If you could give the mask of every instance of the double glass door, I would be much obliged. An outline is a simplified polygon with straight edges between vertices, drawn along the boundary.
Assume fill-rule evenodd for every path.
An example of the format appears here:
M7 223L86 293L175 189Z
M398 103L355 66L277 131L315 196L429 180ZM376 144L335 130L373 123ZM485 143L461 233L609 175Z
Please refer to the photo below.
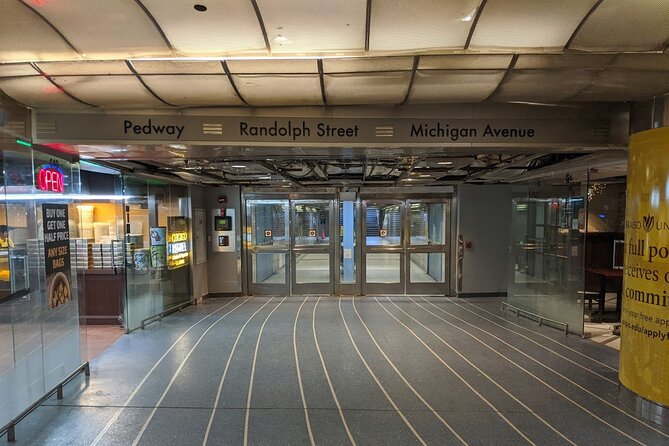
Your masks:
M246 226L247 260L249 275L249 294L276 295L299 294L334 294L334 238L333 199L315 199L295 200L283 199L259 200L246 200L247 219Z
M362 223L363 238L362 259L362 293L369 294L447 294L449 289L449 268L450 204L448 200L371 200L363 200L362 210L363 214Z

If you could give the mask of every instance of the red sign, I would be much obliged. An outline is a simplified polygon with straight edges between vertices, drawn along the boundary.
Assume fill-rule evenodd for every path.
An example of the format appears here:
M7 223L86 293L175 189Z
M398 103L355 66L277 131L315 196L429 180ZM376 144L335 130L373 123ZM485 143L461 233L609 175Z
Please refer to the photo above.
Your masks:
M64 175L62 170L57 165L51 164L47 164L39 167L37 174L37 188L43 191L64 193Z

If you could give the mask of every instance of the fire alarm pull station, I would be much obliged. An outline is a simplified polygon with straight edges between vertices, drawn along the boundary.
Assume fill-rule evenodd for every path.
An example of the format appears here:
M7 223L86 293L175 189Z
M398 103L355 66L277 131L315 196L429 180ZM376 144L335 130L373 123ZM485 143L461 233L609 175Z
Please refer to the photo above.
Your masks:
M212 236L212 252L236 252L236 237L234 223L235 209L231 208L222 208L211 210L212 216L213 229ZM219 197L219 203L221 203L221 198L225 197Z

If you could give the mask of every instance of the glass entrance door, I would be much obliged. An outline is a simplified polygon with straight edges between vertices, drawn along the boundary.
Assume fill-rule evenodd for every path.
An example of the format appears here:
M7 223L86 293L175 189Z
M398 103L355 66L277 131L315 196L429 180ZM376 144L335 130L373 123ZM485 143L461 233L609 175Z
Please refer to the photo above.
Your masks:
M449 200L439 200L364 200L362 217L364 246L362 251L363 281L363 294L448 294L449 259L450 211Z
M289 252L290 248L289 225L289 200L248 200L246 204L247 226L247 243L249 278L249 293L253 295L289 295Z
M334 204L332 200L291 200L291 209L292 221L291 225L292 241L291 270L292 294L324 294L329 295L334 293L334 230Z

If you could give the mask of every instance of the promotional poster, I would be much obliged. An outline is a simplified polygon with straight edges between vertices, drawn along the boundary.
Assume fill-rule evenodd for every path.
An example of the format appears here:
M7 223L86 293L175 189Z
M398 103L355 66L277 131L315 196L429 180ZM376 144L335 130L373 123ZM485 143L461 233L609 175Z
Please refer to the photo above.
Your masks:
M72 300L72 295L70 279L71 275L69 236L68 206L59 204L42 204L44 240L44 253L45 257L47 304L49 308L55 308Z

